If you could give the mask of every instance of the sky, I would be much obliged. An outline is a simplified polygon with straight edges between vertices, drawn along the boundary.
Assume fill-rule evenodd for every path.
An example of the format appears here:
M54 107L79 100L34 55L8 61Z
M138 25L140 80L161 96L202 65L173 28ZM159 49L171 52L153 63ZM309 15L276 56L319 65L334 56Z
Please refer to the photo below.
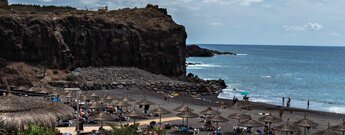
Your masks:
M15 3L32 4L57 5L66 5L76 7L82 10L86 8L95 10L101 7L107 6L111 9L116 9L128 7L144 7L149 3L157 5L163 8L167 8L168 12L178 24L185 25L188 36L187 44L249 44L272 45L306 45L339 46L345 46L345 8L345 0L8 0L11 4Z

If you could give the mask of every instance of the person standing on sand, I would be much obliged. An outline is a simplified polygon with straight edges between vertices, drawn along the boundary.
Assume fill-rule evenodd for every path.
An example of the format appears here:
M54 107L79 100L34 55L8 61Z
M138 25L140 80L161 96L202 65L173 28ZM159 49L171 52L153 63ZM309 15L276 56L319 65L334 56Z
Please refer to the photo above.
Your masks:
M307 102L307 109L309 109L310 101L309 99Z
M289 109L290 105L291 99L289 96L287 102L287 106Z

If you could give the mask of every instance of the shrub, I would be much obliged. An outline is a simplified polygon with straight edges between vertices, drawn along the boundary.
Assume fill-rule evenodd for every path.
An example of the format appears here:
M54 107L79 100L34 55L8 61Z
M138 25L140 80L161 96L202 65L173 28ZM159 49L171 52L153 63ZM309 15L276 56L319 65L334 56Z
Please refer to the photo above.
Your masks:
M21 131L16 134L21 135L58 135L59 133L60 132L54 129L42 126L37 126L30 124L28 128L28 129Z
M68 81L76 81L77 79L77 77L72 74L69 74L66 79Z
M59 72L59 71L55 69L54 71L53 69L53 74L58 74Z

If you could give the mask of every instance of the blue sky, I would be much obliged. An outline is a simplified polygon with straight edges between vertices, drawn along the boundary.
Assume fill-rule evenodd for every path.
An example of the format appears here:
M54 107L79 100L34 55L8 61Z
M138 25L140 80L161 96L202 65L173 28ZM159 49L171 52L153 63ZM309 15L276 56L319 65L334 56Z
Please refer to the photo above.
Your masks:
M10 3L21 3L55 5L67 5L83 9L87 8L94 9L108 5L110 9L115 9L127 7L143 7L150 3L155 4L168 9L168 13L171 14L176 22L185 26L188 34L187 43L220 44L254 44L277 45L345 45L345 0L9 0Z

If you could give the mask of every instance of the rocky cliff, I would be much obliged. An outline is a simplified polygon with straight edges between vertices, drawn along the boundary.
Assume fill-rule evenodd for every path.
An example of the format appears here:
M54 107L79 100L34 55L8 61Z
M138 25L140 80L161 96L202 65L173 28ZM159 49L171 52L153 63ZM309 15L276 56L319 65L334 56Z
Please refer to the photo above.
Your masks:
M0 57L8 61L23 61L32 64L37 64L46 65L50 68L69 69L73 69L77 67L98 66L114 66L137 67L154 73L174 76L185 75L186 71L185 66L186 35L185 28L181 25L176 24L173 20L167 13L165 9L158 8L158 6L149 5L145 8L125 9L116 11L100 12L89 11L57 12L46 12L38 13L33 11L27 12L20 12L12 11L0 14Z
M205 49L207 48L202 48L197 45L190 45L186 46L186 57L211 57L215 55L236 55L235 53L229 52L223 52L215 50Z

